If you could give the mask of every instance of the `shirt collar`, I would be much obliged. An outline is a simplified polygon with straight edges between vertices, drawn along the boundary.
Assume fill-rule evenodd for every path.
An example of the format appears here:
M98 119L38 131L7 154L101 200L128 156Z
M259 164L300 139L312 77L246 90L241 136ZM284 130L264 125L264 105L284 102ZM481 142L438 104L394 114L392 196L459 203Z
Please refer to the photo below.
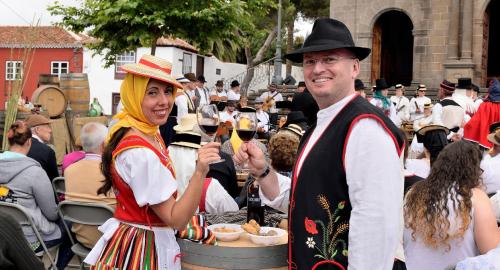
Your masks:
M84 159L87 160L101 160L101 155L92 153L86 153Z
M45 143L40 137L34 134L32 134L32 138L38 139L37 140L41 143Z
M337 115L340 111L356 94L354 93L345 97L339 101L322 110L318 111L317 116L317 121L318 125L322 124L330 120Z

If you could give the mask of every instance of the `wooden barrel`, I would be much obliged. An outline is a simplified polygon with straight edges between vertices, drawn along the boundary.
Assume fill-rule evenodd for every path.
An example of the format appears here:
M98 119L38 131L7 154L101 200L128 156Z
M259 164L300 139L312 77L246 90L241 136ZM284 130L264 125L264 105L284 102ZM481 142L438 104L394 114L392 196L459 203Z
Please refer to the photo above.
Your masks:
M58 75L48 74L41 74L39 75L38 86L47 85L52 85L59 86L59 79Z
M283 244L271 246L257 246L245 239L246 234L242 234L240 240L233 242L218 242L219 246L204 245L181 239L177 241L183 255L181 259L182 263L182 269L190 270L234 269L232 270L245 269L264 269L269 270L274 269L278 270L287 269L287 254L288 247L285 240ZM229 243L229 245L224 244Z
M60 81L60 88L65 94L68 100L68 104L72 111L73 115L83 117L88 115L90 100L90 95L88 77L86 73L70 73L68 74L61 74Z
M53 85L42 85L33 92L32 99L33 104L39 104L42 106L42 110L48 112L48 116L51 118L56 118L62 115L66 111L67 102L65 94L57 87Z

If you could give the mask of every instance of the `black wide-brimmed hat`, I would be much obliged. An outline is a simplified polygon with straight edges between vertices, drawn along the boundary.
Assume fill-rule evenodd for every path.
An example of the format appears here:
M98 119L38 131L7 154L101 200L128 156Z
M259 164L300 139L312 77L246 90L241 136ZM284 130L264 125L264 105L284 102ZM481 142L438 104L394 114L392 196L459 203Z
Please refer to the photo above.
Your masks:
M360 79L355 79L355 90L364 90L365 88L364 84L363 83Z
M302 111L292 111L287 115L287 119L283 127L285 127L291 124L297 124L300 126L305 125L307 121Z
M376 80L376 86L375 91L379 91L381 90L388 89L389 87L389 86L384 78L381 78Z
M329 18L322 18L316 20L313 26L311 34L306 39L302 47L285 55L285 58L295 62L303 62L303 54L309 52L317 52L336 49L344 48L353 52L359 60L362 60L370 54L371 49L362 47L356 47L349 30L345 24L337 20Z
M458 81L458 86L457 84L456 88L463 89L471 89L472 87L472 85L471 78L459 78Z

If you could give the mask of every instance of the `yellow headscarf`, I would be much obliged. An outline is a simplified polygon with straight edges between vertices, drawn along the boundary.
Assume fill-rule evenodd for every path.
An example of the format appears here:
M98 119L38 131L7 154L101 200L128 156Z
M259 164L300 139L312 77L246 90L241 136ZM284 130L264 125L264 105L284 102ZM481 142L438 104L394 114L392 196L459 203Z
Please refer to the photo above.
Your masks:
M107 142L111 138L116 131L123 127L133 127L148 135L154 135L158 133L159 126L150 123L143 114L141 104L144 97L149 78L128 73L121 84L120 95L123 106L123 110L114 116L113 119L117 119L119 121L111 127L108 135Z

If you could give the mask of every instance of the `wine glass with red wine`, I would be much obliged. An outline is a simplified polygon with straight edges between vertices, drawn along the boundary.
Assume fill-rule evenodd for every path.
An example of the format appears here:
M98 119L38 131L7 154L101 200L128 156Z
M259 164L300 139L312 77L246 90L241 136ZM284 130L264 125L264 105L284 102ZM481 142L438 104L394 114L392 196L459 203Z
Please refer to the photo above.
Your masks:
M254 137L256 133L258 120L255 112L240 112L236 118L236 131L241 140L246 143L250 142ZM248 164L244 163L240 169L244 172L249 172Z
M213 142L215 138L216 132L220 123L219 112L215 104L206 104L201 106L197 110L197 121L200 128L210 139ZM224 159L217 160L215 163L224 161Z

